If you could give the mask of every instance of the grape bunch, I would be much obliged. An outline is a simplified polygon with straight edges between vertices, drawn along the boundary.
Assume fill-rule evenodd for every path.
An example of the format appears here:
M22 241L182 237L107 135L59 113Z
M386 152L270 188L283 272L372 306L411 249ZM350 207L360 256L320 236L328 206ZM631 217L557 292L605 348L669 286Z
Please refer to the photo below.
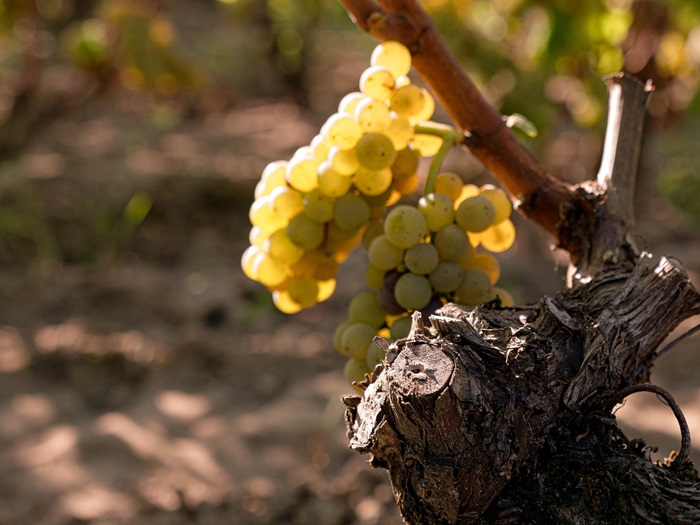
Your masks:
M272 162L264 170L255 191L255 200L250 210L250 246L242 255L242 268L248 277L263 284L272 292L274 304L284 313L294 313L326 299L334 292L337 267L359 243L369 224L381 218L386 208L417 189L419 182L417 171L419 156L433 156L442 143L441 138L415 132L415 126L430 119L434 110L434 100L427 90L411 82L407 75L411 67L411 55L407 48L398 42L385 42L377 47L371 56L371 65L361 75L358 91L346 95L339 104L338 111L330 116L310 144L299 148L289 160Z
M496 285L500 275L500 265L491 252L502 252L511 246L515 238L515 230L509 218L512 210L510 199L501 189L491 185L477 186L463 183L454 173L441 173L436 178L434 191L423 196L416 205L402 204L393 207L379 225L368 229L363 240L368 249L369 263L366 273L367 283L372 290L356 296L349 306L348 320L337 328L334 337L334 345L339 352L348 358L344 373L350 382L359 381L382 359L384 352L372 341L376 335L392 340L407 337L411 324L411 311L421 311L426 317L448 302L474 306L499 298L502 306L513 306L513 300L509 293Z

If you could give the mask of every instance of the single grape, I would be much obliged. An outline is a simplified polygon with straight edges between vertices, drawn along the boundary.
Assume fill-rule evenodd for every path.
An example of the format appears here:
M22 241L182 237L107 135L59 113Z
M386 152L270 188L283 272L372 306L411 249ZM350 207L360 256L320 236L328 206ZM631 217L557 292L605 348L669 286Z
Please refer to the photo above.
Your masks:
M385 323L385 312L380 306L378 302L376 293L367 291L369 292L363 292L354 297L350 303L348 309L348 321L361 322L372 326L376 331Z
M329 144L344 150L351 149L355 146L362 136L363 130L353 116L343 113L336 113L328 119L321 129L321 134L327 138Z
M471 268L464 271L463 277L461 283L455 292L459 302L468 306L477 306L489 299L492 294L492 285L488 275L482 269Z
M429 276L429 280L435 291L444 294L454 292L459 287L463 277L463 271L459 264L460 263L449 261L441 261L437 267Z
M389 69L396 78L407 75L410 71L412 59L410 52L403 44L397 41L386 41L376 46L371 56L370 62L372 66L383 66Z
M490 200L484 197L477 195L466 199L460 204L455 213L455 219L458 225L464 230L477 233L482 232L491 226L495 217L495 210L493 205Z
M493 205L495 210L494 225L498 224L510 217L512 210L512 204L507 194L501 189L492 185L485 185L480 188L479 195L488 199Z
M328 161L333 170L341 175L350 176L353 174L359 169L360 165L357 159L354 149L348 150L342 150L336 147L332 147L329 153Z
M355 186L364 196L373 197L381 197L377 203L367 202L368 206L379 205L383 205L391 194L392 172L388 167L377 170L373 170L365 168L360 168L355 175L354 182Z
M347 360L346 364L344 366L344 376L348 383L352 385L355 382L361 382L364 380L364 376L370 372L365 359L351 359L353 358Z
M330 161L325 161L320 164L318 168L318 190L324 195L335 198L340 197L349 191L352 181L351 177L340 173L333 168Z
M418 203L418 210L423 214L426 219L427 226L430 231L436 232L453 223L455 214L453 201L445 194L433 192L421 198Z
M510 219L506 219L489 228L480 234L480 241L482 246L486 249L495 253L502 252L510 248L514 242L516 234L514 226Z
M303 308L309 308L315 304L316 304L319 289L317 280L311 277L293 277L289 279L287 291L288 289L289 297Z
M472 249L468 238L465 232L456 224L450 224L435 234L434 241L435 246L443 260L458 262Z
M396 81L394 76L389 69L383 66L369 66L361 75L359 83L359 89L365 95L379 101L384 101L389 100L393 92Z
M360 197L352 193L348 193L337 199L335 207L333 221L339 228L349 231L354 231L367 223L370 218L370 209L367 203Z
M432 117L435 107L434 99L430 93L430 92L423 88L421 88L423 92L424 98L424 106L418 114L412 116L410 119L412 123L419 123L427 121Z
M249 244L253 246L264 247L265 243L269 237L271 233L266 232L258 226L252 226L249 235Z
M413 273L419 275L428 275L437 268L440 261L439 253L433 244L425 242L421 242L406 250L404 257L404 262L408 270Z
M360 165L370 170L380 170L388 167L392 164L396 157L396 151L390 138L381 133L367 133L358 141L355 149L356 157Z
M398 151L407 147L411 141L414 135L414 127L407 119L392 112L389 125L383 132L392 142L395 150Z
M454 203L459 198L462 191L463 183L461 178L457 174L450 172L444 172L437 175L435 182L435 192L444 194L450 197Z
M252 225L260 227L264 232L269 234L286 225L286 220L282 217L275 215L270 205L270 195L264 195L252 204L249 213L249 218Z
M330 151L331 145L323 135L317 134L311 141L310 146L313 152L316 162L320 163L326 160Z
M375 238L370 245L368 253L370 263L381 270L391 270L399 266L403 260L404 250L392 243L384 233Z
M313 152L296 155L290 160L286 167L286 181L290 186L300 192L305 192L310 191L317 186L317 163Z
M365 358L369 346L376 334L376 330L369 325L359 322L355 322L346 328L343 333L341 339L341 346L344 354L352 358L360 360Z
M426 231L427 226L425 218L417 208L409 205L399 205L392 209L387 215L384 222L384 231L387 239L400 248L407 249L421 241Z
M324 228L323 224L314 221L302 212L289 221L286 232L290 240L297 246L307 251L312 250L320 246L324 238Z
M491 254L482 252L475 255L468 266L471 268L478 268L484 271L490 278L492 284L496 283L500 277L501 270L500 269L500 265L497 259Z
M264 195L268 194L277 187L285 184L286 178L286 169L287 161L276 161L267 165L263 171L261 178L255 189L255 199L258 199Z
M390 334L392 339L396 340L405 338L409 335L412 324L412 319L410 315L405 315L396 319L395 319L390 328Z
M303 194L303 212L311 219L317 222L321 223L330 222L333 218L336 199L325 195L318 188Z
M342 337L345 330L354 323L346 321L336 327L334 331L332 339L333 345L337 352L346 357L349 357L342 346Z
M296 303L290 296L289 292L286 290L276 290L272 292L272 296L273 302L279 311L286 314L293 314L299 312L304 308L300 304Z
M304 210L304 206L302 194L296 190L285 185L276 188L270 193L268 204L273 214L280 218L286 223L293 217Z
M421 87L414 84L408 84L395 89L391 96L390 103L390 109L400 115L409 119L421 114L426 104L427 104L425 91Z
M383 102L366 97L356 105L354 117L360 125L364 132L369 133L380 133L387 129L391 122L391 114L389 109Z
M287 234L286 228L281 228L271 234L264 244L264 250L279 262L289 266L296 264L304 256L304 250L293 243Z
M252 265L252 273L256 276L256 280L262 284L269 287L275 287L280 285L286 281L288 277L286 267L268 254L264 252L258 252L255 256Z
M428 278L408 272L399 277L394 289L394 294L397 303L407 311L414 310L420 310L429 304L433 293L431 285Z

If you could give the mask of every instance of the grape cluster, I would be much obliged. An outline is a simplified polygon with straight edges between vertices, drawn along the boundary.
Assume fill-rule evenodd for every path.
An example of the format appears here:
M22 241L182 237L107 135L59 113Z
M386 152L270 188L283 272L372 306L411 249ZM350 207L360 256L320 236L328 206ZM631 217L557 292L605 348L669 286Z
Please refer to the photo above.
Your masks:
M294 313L326 299L334 292L337 267L360 242L369 224L381 218L386 207L396 203L401 196L412 193L419 185L417 170L419 157L434 155L441 143L441 138L415 133L414 126L431 118L435 103L428 91L412 83L407 76L411 67L411 55L407 48L398 42L386 42L377 47L371 56L371 66L362 73L358 91L346 95L339 104L338 111L329 118L309 145L299 148L289 161L275 161L266 167L255 191L255 199L249 214L251 223L250 246L242 255L242 268L248 277L263 284L272 292L274 303L281 312Z
M375 335L394 340L407 337L411 324L411 312L420 311L427 317L448 301L473 306L499 298L503 306L512 306L513 300L509 293L496 285L500 275L500 264L490 252L500 252L509 248L515 240L515 230L509 218L512 210L510 199L501 189L491 185L477 186L463 183L454 173L441 173L436 178L434 191L423 196L415 206L404 204L393 207L379 225L368 229L363 238L368 249L369 263L366 274L367 283L372 290L355 297L349 307L348 320L337 329L334 336L335 348L348 359L344 373L350 382L359 381L382 359L384 352L372 341Z

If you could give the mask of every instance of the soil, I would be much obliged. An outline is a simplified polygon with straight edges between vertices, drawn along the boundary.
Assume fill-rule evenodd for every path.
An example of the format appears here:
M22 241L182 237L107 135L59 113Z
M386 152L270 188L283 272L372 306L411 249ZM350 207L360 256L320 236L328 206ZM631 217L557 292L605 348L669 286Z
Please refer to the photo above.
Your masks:
M340 396L353 392L342 377L343 358L332 351L333 328L343 320L348 300L363 288L363 253L353 254L342 268L336 293L328 302L291 317L276 312L266 290L243 277L238 260L248 241L248 211L257 177L268 161L285 158L314 136L323 117L286 99L248 98L190 114L187 100L157 101L143 94L119 91L95 97L45 121L33 134L19 157L0 165L0 475L0 521L3 525L222 524L401 524L385 472L373 470L347 447ZM562 288L565 258L550 248L544 235L518 220L519 240L502 258L504 284L522 304ZM659 362L653 380L673 392L696 435L700 435L700 357L697 335L683 342ZM658 458L680 445L678 427L670 410L650 395L637 394L617 413L627 432L660 447ZM676 234L646 220L639 223L652 253L670 253L685 261L696 283L700 282L700 248L694 236ZM463 154L447 160L457 171L468 160ZM676 335L692 327L697 319L684 323ZM700 465L700 446L694 445L693 458ZM474 181L485 175L475 170Z

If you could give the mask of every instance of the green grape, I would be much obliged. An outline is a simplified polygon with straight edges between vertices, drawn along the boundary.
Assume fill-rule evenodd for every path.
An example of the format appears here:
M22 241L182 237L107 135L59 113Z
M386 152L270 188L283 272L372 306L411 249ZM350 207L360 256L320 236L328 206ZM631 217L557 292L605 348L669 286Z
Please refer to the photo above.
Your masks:
M304 308L300 304L296 303L290 296L288 290L274 290L272 293L273 302L279 311L286 314L293 314L299 312Z
M303 212L311 219L320 223L330 222L333 218L336 199L325 195L318 188L303 194Z
M425 217L428 229L433 232L439 231L448 225L453 223L455 213L453 201L445 194L433 192L423 197L419 200L417 208Z
M286 229L282 228L272 233L266 241L264 247L265 251L270 254L273 258L282 263L289 266L296 264L301 259L304 254L304 250L292 242L288 237Z
M469 244L467 249L462 255L457 262L459 263L462 269L466 269L470 267L471 262L475 256L475 249L470 238L469 240ZM469 237L469 234L466 235Z
M415 310L419 310L427 306L430 302L433 293L431 285L427 277L407 272L399 277L394 288L394 295L397 303L403 308L408 311Z
M484 231L492 225L495 217L495 209L490 200L484 197L477 195L466 199L460 204L455 213L455 218L458 225L466 231L478 233Z
M383 132L391 141L396 151L402 150L408 146L414 135L414 127L407 119L392 112L390 115L391 119L389 125Z
M408 270L413 273L419 275L428 275L437 268L440 261L439 253L433 244L425 242L417 244L406 250L404 257L404 262Z
M316 303L319 290L318 281L311 277L291 277L288 282L288 289L289 297L303 308L309 308Z
M333 345L337 352L346 357L349 357L342 346L342 337L346 329L354 323L347 321L337 326L332 337Z
M367 133L358 141L355 149L356 157L360 165L370 170L380 170L389 167L395 159L396 155L396 151L391 140L386 135L379 133Z
M342 150L339 148L334 147L330 149L328 160L333 170L341 175L350 176L354 174L359 169L360 165L357 159L354 149L350 150Z
M437 175L435 182L435 192L445 194L454 202L460 197L463 185L462 179L456 174L451 172L444 172Z
M424 216L415 207L408 205L399 205L391 210L387 215L384 222L384 231L387 239L400 248L407 249L421 241L426 231L427 225Z
M492 292L492 285L488 275L482 269L471 268L464 271L463 277L461 282L455 293L459 302L468 306L477 306L481 304L485 301L491 298Z
M480 188L479 195L488 199L494 205L495 216L492 224L496 225L509 218L512 211L512 205L508 196L504 191L497 187L492 185L485 185Z
M354 359L348 359L344 367L344 376L348 383L352 384L355 382L361 382L364 380L364 376L370 372L365 359Z
M379 101L386 101L391 97L396 81L394 76L385 66L369 66L361 75L359 83L359 89L365 95Z
M334 198L340 197L349 191L352 181L351 177L340 173L333 168L331 162L325 161L320 164L318 168L318 190L324 195Z
M455 224L451 224L437 232L434 238L434 244L443 260L458 262L471 250L473 249L465 232L460 227Z
M307 251L313 250L322 244L324 237L324 225L313 220L303 213L300 213L289 221L286 232L290 240L297 246Z
M377 330L384 324L386 314L380 306L378 302L376 293L372 292L363 292L352 299L348 308L348 321L365 323Z
M371 326L367 324L359 322L351 323L344 331L341 338L341 346L343 354L355 359L361 360L365 358L369 346L376 334L376 330Z
M356 105L354 117L360 125L364 132L369 133L380 133L389 127L391 120L391 114L389 109L383 102L366 97Z
M333 221L339 228L348 231L354 231L367 223L370 219L370 209L367 203L360 197L352 193L348 193L337 199L335 207Z
M344 150L351 149L355 146L362 136L363 130L353 116L343 113L336 113L329 118L323 126L320 133L327 139L329 144Z
M364 232L362 237L362 241L365 249L369 249L371 242L378 236L383 234L383 223L379 220L375 220L369 224L367 228Z
M394 320L390 328L390 335L392 339L396 340L405 338L409 335L412 324L412 319L410 315L405 315Z
M365 196L372 197L383 196L379 204L383 204L389 196L391 192L392 174L391 170L388 168L377 170L372 170L361 167L355 175L354 182L357 189ZM369 207L373 204L368 202Z
M318 133L311 141L310 146L313 152L316 162L320 163L326 160L328 156L331 146L324 136Z
M252 225L260 227L265 232L269 234L286 225L287 221L283 218L274 214L270 205L270 195L264 195L253 203L249 212L249 218Z
M383 361L387 353L381 348L373 341L369 346L366 357L366 363L370 370L374 370L375 367Z
M352 116L355 114L355 109L358 103L366 97L361 93L356 91L346 94L341 100L338 107L338 112L348 114Z
M300 192L307 192L317 187L317 163L312 151L307 153L295 154L286 167L286 181L290 186Z
M480 234L480 241L482 246L489 251L496 253L505 251L513 245L516 234L515 229L513 224L508 218L489 228Z
M402 262L404 254L404 250L398 247L390 241L386 235L383 234L376 237L371 243L368 252L369 262L378 269L386 271L391 270L399 266Z
M463 276L463 271L458 262L445 261L441 261L433 272L429 276L429 280L434 290L444 294L453 292L460 286Z
M427 102L426 93L421 87L414 84L407 84L394 90L391 96L390 103L390 109L400 115L409 119L421 114Z
M424 98L424 105L421 111L417 114L410 117L410 121L415 124L427 121L432 117L435 107L435 103L433 98L431 94L425 88L421 88L423 92Z
M395 159L391 167L393 175L396 179L401 179L409 177L415 174L418 168L419 160L420 156L419 153L409 147L408 147L398 151Z
M274 259L268 254L264 252L260 252L256 254L252 263L252 271L256 277L256 280L262 284L269 287L275 287L280 285L286 281L288 276L285 265Z
M287 161L276 161L267 165L263 171L261 178L255 189L254 195L256 199L268 194L277 187L286 184L286 169Z
M483 270L489 277L492 284L496 283L500 277L500 265L497 259L491 254L482 252L475 255L472 259L469 265L470 268L477 268Z
M293 217L304 210L304 205L301 193L294 189L287 186L281 186L274 189L269 196L269 205L273 214L287 222Z
M369 287L373 290L377 291L381 289L384 283L384 279L386 274L386 270L378 268L372 264L368 264L365 273L366 281Z
M395 41L386 41L376 46L371 56L370 62L372 66L383 66L389 69L396 78L407 75L410 71L412 59L410 52L402 43Z

